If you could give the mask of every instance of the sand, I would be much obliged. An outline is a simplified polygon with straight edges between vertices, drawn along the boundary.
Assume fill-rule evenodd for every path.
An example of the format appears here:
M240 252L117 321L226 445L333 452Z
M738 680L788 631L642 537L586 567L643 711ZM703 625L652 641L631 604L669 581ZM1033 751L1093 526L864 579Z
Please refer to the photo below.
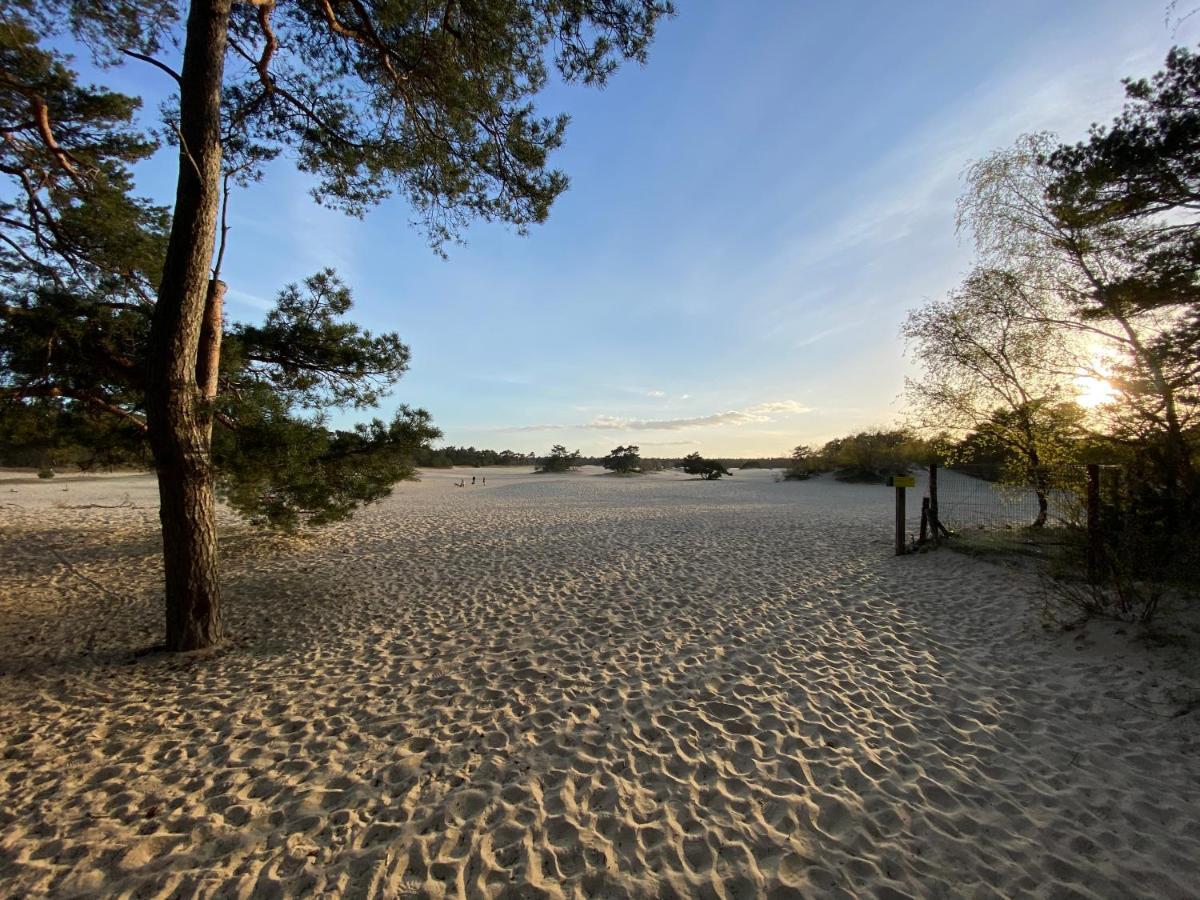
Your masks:
M37 479L0 475L0 895L442 897L1196 897L1200 854L1200 713L1174 716L1187 692L1170 654L1094 630L1044 635L1037 621L1035 576L948 551L892 558L890 490L829 481L777 484L763 471L707 483L671 474L619 479L587 471L562 477L494 470L433 472L352 520L308 538L264 538L223 512L223 570L231 639L220 651L189 656L140 653L160 636L155 491L148 476ZM462 475L487 475L487 486L453 487Z

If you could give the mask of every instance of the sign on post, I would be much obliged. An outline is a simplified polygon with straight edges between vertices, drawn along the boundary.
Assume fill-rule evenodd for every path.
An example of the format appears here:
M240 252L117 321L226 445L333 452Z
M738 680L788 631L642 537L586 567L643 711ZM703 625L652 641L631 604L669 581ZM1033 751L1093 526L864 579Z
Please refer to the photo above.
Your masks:
M915 476L894 475L887 478L887 485L895 488L896 502L895 549L896 556L906 554L905 531L905 489L917 486Z

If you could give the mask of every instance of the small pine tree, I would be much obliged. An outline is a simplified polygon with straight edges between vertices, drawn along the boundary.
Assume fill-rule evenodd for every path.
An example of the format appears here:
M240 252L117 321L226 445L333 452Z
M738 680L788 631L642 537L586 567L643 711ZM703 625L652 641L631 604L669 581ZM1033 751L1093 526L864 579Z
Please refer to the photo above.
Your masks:
M696 451L684 458L681 468L688 474L698 475L705 480L716 480L725 475L732 476L733 473L717 460L709 460L704 458Z
M820 454L807 445L798 445L793 451L789 465L785 471L784 478L788 480L805 480L827 469L826 463Z
M640 447L636 445L631 445L627 447L621 445L614 449L602 460L602 464L605 468L620 474L633 474L641 471Z
M579 450L569 451L562 445L553 445L549 455L539 460L536 467L537 471L547 473L555 472L559 473L569 471L578 468L581 454Z

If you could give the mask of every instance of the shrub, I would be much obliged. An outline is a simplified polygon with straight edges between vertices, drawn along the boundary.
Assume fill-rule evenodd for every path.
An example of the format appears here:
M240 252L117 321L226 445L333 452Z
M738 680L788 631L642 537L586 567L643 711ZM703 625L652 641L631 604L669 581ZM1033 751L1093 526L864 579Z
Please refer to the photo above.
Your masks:
M568 452L564 445L554 445L548 456L538 461L536 471L545 473L556 472L565 472L578 468L580 456L579 450Z
M828 471L828 467L824 459L815 451L807 445L798 445L792 453L790 462L784 473L784 478L788 480L805 480L818 473Z
M697 451L685 457L681 467L688 474L698 475L705 480L717 480L723 475L733 475L720 461L704 459Z
M626 446L619 446L611 451L602 461L603 467L620 474L633 474L642 471L641 459L639 455L640 449L637 445Z
M888 475L905 474L910 468L913 461L921 456L926 448L907 431L902 429L891 431L877 430L865 431L828 442L823 449L821 455L839 480L878 483L885 481Z
M1117 505L1102 505L1103 540L1099 560L1089 561L1087 531L1080 522L1067 530L1062 552L1043 575L1044 618L1058 624L1072 624L1092 617L1109 618L1132 623L1151 624L1168 596L1194 602L1200 589L1200 515L1196 510L1172 508L1165 511L1156 507L1144 492L1129 492L1123 500L1130 506L1122 515Z

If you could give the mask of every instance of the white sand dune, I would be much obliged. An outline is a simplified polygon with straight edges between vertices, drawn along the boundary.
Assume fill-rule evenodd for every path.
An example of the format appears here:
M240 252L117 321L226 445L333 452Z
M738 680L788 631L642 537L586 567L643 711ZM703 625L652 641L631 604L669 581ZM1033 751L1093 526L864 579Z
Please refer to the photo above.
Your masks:
M155 491L150 477L0 478L0 896L302 896L324 891L355 897L1196 897L1200 838L1200 763L1195 715L1167 718L1173 676L1165 657L1130 648L1115 656L1078 639L1042 636L1030 611L1033 577L949 552L891 558L890 490L818 480L777 485L762 471L712 483L666 474L634 479L486 470L487 486L453 487L463 471L432 473L357 517L306 539L266 538L224 516L224 578L232 640L219 652L194 656L134 655L160 636Z

